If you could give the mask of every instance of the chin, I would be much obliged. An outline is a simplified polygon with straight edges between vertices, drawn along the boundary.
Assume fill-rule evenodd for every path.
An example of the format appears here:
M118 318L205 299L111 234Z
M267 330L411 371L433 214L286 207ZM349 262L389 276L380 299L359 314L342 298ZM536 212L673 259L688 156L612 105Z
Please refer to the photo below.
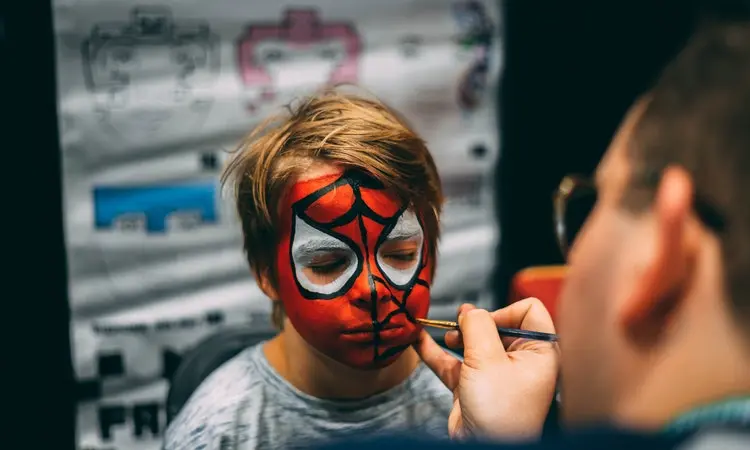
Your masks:
M362 348L341 352L338 356L330 357L339 363L356 370L369 371L379 370L389 366L398 360L409 347L409 345L403 346L389 347L385 349L385 353L382 353L380 357L374 359L374 349L371 347L366 349Z
M393 355L387 358L374 361L370 359L367 364L364 364L358 369L363 370L379 370L387 367L396 362L403 353L404 350L402 350L397 354Z

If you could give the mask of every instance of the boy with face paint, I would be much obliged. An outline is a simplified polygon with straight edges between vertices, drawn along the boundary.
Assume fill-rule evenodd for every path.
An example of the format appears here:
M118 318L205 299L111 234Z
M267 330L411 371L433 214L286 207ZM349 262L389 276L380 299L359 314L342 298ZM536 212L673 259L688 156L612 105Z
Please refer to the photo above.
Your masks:
M405 430L436 436L445 435L453 396L411 348L421 330L414 319L427 316L436 252L442 194L436 167L424 143L395 112L376 101L330 91L307 99L284 115L269 119L244 140L222 177L234 187L247 258L259 285L273 303L273 323L281 330L275 338L246 350L216 370L199 387L167 431L164 449L235 449L292 448L353 433L364 435Z

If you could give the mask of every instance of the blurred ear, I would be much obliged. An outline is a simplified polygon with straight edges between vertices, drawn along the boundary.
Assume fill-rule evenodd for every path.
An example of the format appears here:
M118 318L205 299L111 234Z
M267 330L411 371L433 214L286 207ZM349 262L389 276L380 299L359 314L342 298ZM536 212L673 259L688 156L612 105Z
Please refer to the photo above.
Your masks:
M277 290L275 288L268 270L255 274L257 284L263 293L273 301L278 301L279 299Z
M279 297L278 292L274 286L269 270L267 270L255 274L257 284L261 290L272 302L271 322L279 331L284 329L285 314L283 305Z
M692 220L693 184L689 175L684 169L677 167L670 167L665 170L656 192L650 216L653 228L653 252L650 256L632 294L623 305L620 311L620 322L629 334L641 340L654 336L666 327L671 313L683 298L682 293L690 279L695 254L697 247L696 241L695 224Z

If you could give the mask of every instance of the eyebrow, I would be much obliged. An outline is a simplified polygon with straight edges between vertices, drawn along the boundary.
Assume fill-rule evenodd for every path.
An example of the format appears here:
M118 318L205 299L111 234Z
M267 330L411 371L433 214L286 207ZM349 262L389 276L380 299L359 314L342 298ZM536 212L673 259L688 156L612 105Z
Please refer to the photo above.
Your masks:
M396 228L387 236L386 242L395 241L402 241L412 239L420 236L420 229L401 229Z

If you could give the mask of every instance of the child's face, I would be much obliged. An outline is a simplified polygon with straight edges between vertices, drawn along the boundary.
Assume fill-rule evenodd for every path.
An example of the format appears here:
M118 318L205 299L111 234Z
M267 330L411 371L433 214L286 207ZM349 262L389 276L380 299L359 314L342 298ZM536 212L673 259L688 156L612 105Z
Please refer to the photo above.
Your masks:
M428 311L432 261L427 257L427 240L418 217L378 182L360 172L338 172L301 181L293 185L282 206L281 237L277 256L278 293L293 326L308 343L331 358L355 368L378 368L388 365L416 340L420 328L415 322L415 317L426 317Z

